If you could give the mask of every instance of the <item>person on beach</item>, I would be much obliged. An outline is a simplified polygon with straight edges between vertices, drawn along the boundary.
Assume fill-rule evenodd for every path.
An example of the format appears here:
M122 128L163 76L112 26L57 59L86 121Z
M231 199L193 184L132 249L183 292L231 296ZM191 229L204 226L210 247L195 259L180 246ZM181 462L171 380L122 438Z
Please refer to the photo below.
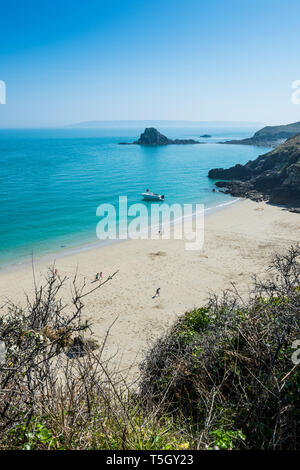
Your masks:
M99 280L99 273L97 273L95 277L95 281Z
M157 288L155 295L151 298L154 299L155 299L155 298L160 296L160 288Z
M101 271L99 275L99 280L103 281L102 280L103 278L103 274Z

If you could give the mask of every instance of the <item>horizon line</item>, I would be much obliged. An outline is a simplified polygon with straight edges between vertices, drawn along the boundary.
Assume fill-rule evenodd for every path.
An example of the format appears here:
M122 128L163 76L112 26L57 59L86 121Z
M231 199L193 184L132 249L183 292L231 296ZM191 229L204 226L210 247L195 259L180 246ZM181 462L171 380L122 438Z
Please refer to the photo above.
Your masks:
M189 124L195 126L199 125L216 124L234 125L236 124L262 126L268 123L261 121L215 120L204 121L186 120L156 119L137 119L125 120L116 119L114 120L96 120L82 121L70 124L31 126L21 126L23 125L16 126L0 127L0 130L10 130L35 129L61 129L84 128L98 128L105 127L105 125L110 124L116 127L121 126L127 123L128 125L139 124L151 124L162 125L167 123L171 125L176 124L183 126ZM277 124L268 124L272 126Z

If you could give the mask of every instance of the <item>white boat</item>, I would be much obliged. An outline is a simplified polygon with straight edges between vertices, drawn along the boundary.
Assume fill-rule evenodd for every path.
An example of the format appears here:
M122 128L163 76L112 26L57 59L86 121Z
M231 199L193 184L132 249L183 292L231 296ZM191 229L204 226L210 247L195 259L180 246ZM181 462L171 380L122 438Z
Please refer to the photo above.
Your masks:
M163 201L164 199L164 195L157 194L149 191L144 192L146 193L142 193L143 198L144 200L153 201Z

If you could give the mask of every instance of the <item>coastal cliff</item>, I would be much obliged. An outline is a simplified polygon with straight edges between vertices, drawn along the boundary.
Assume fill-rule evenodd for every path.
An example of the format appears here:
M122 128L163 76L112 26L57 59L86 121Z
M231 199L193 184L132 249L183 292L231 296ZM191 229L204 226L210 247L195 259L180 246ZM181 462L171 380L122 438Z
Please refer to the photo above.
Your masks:
M177 139L173 140L160 133L157 129L153 128L146 128L144 132L140 136L140 138L132 143L133 144L144 146L152 146L173 145L196 144L200 144L201 142L190 139ZM129 145L129 143L123 142L119 144L125 145Z
M276 126L267 126L260 130L255 133L253 137L240 140L233 140L221 142L219 143L226 144L249 145L261 146L266 147L275 147L281 144L288 139L297 135L300 133L300 122L292 123L292 124Z
M225 192L237 197L246 197L255 200L267 200L271 203L280 204L284 205L296 211L300 211L300 134L295 137L289 138L286 142L270 152L260 156L255 161L250 161L245 165L238 164L228 169L213 169L209 171L208 177L213 179L228 180L216 182L216 186L220 188L226 188Z

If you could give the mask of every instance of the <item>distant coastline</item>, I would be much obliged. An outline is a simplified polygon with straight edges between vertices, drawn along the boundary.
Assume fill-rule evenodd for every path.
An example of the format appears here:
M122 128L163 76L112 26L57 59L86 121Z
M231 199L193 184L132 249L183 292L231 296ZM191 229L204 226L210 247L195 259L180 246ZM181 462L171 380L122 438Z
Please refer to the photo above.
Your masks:
M238 145L253 145L263 147L276 147L284 143L288 139L297 135L300 134L300 122L290 123L292 124L273 126L267 126L261 129L255 133L252 137L244 139L238 140L230 140L219 143L225 144Z
M222 127L226 128L230 127L255 127L260 128L265 124L261 122L241 121L200 121L178 120L112 120L104 121L98 120L100 121L85 121L64 126L66 128L135 128L158 127L168 128L169 127L176 127L180 128L185 127L201 127Z

